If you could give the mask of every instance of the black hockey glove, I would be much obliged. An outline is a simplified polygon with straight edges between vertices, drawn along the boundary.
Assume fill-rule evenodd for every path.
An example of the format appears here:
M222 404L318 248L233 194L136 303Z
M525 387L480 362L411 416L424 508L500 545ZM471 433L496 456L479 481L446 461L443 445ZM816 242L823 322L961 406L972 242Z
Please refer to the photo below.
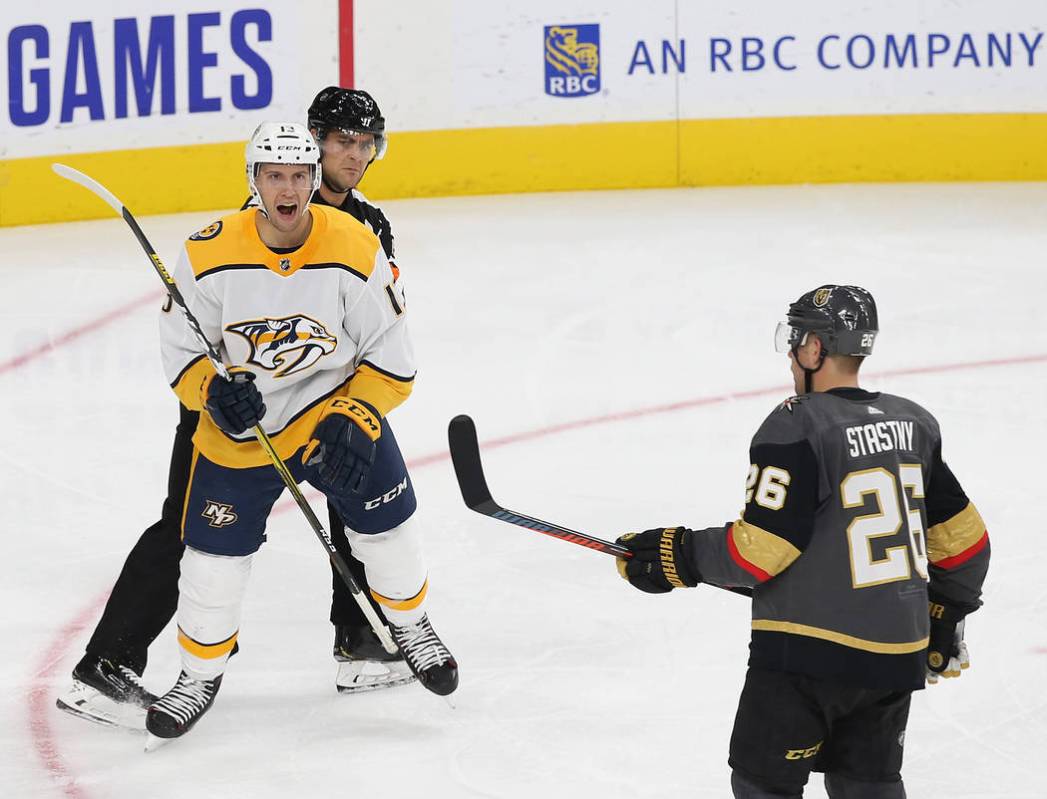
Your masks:
M362 493L367 485L376 450L376 443L381 434L381 417L369 404L356 399L336 397L329 402L302 456L302 464L316 468L321 484L333 493Z
M630 558L618 557L617 562L618 570L622 577L635 587L649 593L666 593L677 587L693 587L701 582L701 576L688 551L690 537L693 531L680 527L670 528L657 528L638 533L628 533L617 539L617 543L627 547L632 554Z
M233 367L229 369L231 380L226 380L215 374L201 387L204 398L203 405L217 426L227 433L240 434L259 423L266 411L262 396L254 384L255 374L239 367Z
M932 684L936 683L939 677L952 678L959 677L963 669L969 668L969 657L966 645L963 639L965 610L946 603L939 602L932 598L929 602L930 628L927 662L927 681Z

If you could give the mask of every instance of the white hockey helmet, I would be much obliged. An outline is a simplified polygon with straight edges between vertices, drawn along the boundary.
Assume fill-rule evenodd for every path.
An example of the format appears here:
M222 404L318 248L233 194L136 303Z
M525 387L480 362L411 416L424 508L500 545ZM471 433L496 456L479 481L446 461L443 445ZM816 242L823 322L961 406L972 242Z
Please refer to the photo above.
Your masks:
M321 183L320 149L312 135L303 124L292 122L263 122L255 130L245 148L246 174L252 198L262 212L268 216L268 212L262 201L256 185L257 165L265 163L288 164L307 164L313 167L312 192L318 191ZM302 210L303 215L308 204L308 200Z

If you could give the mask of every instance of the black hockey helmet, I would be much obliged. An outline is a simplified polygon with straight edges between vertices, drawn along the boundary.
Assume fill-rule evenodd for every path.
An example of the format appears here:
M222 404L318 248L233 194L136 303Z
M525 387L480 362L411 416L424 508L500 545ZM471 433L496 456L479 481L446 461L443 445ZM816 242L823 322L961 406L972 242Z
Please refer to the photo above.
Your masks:
M867 356L871 354L878 330L878 320L875 302L871 294L862 287L827 284L804 294L789 306L787 321L779 324L776 336L776 349L780 352L787 352L802 344L806 334L814 333L821 341L826 355Z
M321 141L330 130L340 130L356 133L372 133L375 139L375 158L380 159L384 156L387 145L385 129L385 120L374 98L365 91L357 89L348 89L336 86L329 86L318 93L307 111L309 127L317 130L317 139Z

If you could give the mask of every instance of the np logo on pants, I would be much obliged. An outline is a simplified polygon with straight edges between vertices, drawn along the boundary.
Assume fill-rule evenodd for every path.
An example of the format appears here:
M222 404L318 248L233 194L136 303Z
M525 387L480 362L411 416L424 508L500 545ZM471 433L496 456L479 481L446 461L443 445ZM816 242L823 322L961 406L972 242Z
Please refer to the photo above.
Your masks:
M544 26L545 92L553 97L580 97L594 94L600 91L600 59L599 44L600 36L598 24Z
M221 503L211 500L206 500L204 509L200 515L207 519L210 527L220 528L231 524L238 520L238 515L233 512L233 506L225 503Z

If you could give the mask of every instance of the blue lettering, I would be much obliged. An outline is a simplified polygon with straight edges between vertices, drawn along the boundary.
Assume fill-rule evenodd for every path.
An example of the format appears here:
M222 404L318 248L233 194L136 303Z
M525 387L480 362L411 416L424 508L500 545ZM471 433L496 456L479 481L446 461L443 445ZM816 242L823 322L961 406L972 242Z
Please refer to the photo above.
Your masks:
M730 54L732 47L730 40L722 38L710 38L710 72L716 72L717 68L717 61L720 61L726 71L731 72L732 68L727 60L727 56Z
M1018 34L1028 54L1028 66L1034 66L1034 53L1044 35L1042 32L1037 34L1034 40L1030 43L1023 32Z
M667 75L669 59L672 59L678 73L683 73L686 71L685 62L686 57L685 48L685 40L681 39L679 42L679 58L674 50L672 44L667 40L662 40L662 73Z
M995 65L994 53L998 53L1001 61L1004 66L1010 67L1012 62L1012 33L1005 34L1005 50L995 34L989 32L988 37L988 65L991 67Z
M167 115L175 113L175 86L174 15L151 17L150 23L146 57L144 66L139 39L137 18L121 18L114 21L115 118L126 118L128 114L128 70L131 74L138 116L150 116L156 91L156 82L158 70L160 77L160 114Z
M954 60L954 67L958 67L962 59L968 59L973 60L974 66L979 67L981 66L979 58L976 51L972 36L968 33L964 33L960 40Z
M191 113L221 110L221 99L217 97L208 97L204 95L204 69L216 66L218 62L217 53L203 51L203 30L208 27L214 27L220 24L220 12L214 12L188 14L188 60L189 82L189 109Z
M87 107L91 120L99 120L104 118L101 88L93 32L92 22L73 22L70 26L70 36L67 50L60 121L64 123L72 121L76 108ZM80 60L83 59L83 73L85 88L83 93L76 92Z
M840 64L830 64L825 60L824 49L826 44L831 40L839 41L840 37L837 35L826 35L820 40L817 49L817 55L819 62L823 68L833 70L840 68Z
M231 80L231 98L234 107L243 110L250 110L264 108L270 104L272 97L272 72L270 67L261 55L250 47L245 37L247 25L255 25L258 31L257 42L272 41L272 21L268 12L262 9L240 10L234 14L231 20L231 42L234 53L255 73L257 85L256 94L248 95L245 89L246 80L243 75L234 75Z
M783 44L787 41L795 42L795 36L781 36L776 42L773 49L773 58L775 63L778 68L784 71L789 71L797 69L796 64L788 65L781 60L780 50Z
M948 36L943 34L933 33L928 35L928 67L933 68L936 55L941 55L947 52L950 47L950 40ZM940 43L940 47L935 46L936 42Z
M913 68L918 68L918 58L915 34L909 34L905 36L903 49L899 53L897 39L893 34L887 34L885 41L884 68L890 68L892 55L893 54L895 64L900 68L905 68L910 55L911 54Z
M870 37L863 34L852 36L848 41L846 50L847 60L851 66L859 70L868 68L872 63L875 58L875 47ZM855 56L855 43L860 41L865 43L866 52L867 58L862 62L858 61Z
M634 71L638 66L645 66L650 74L655 73L646 44L643 40L638 40L631 60L627 74L632 75Z
M742 67L743 71L759 71L765 66L766 60L762 54L763 44L762 40L757 37L742 37ZM749 64L755 59L755 67Z
M47 29L39 25L27 25L13 28L8 35L8 79L9 115L12 123L16 126L23 127L43 124L48 119L50 112L50 93L49 72L47 68L31 69L28 74L29 82L35 89L35 110L27 111L23 89L23 44L27 41L35 42L36 58L47 58L49 54L49 39Z

